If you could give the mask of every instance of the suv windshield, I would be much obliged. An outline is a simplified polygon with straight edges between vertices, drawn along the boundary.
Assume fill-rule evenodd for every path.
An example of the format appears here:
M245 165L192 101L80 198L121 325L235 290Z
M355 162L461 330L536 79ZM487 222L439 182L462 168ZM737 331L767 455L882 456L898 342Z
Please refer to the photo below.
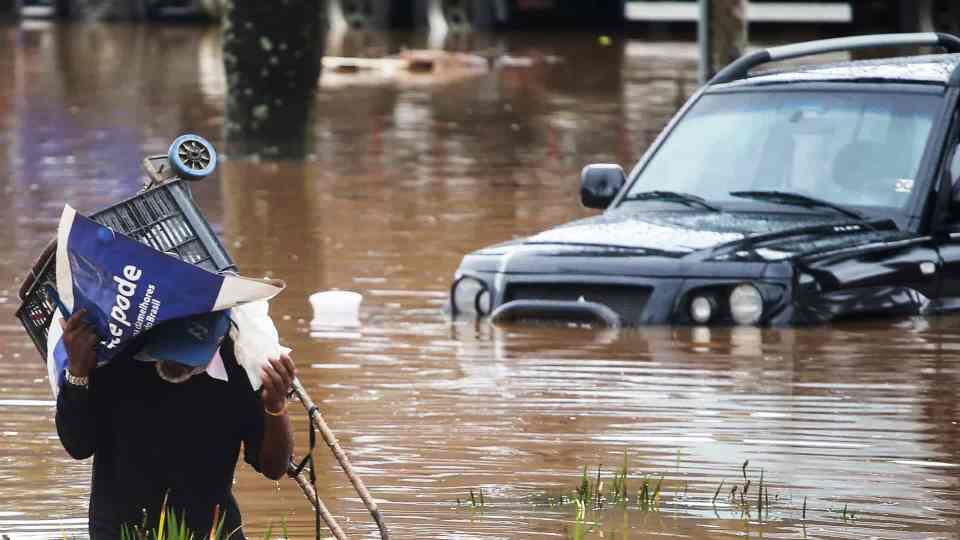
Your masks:
M779 204L773 199L743 198L730 192L773 191L804 195L839 205L882 209L903 209L909 200L923 152L942 99L939 95L919 93L792 91L745 92L704 95L679 123L642 171L624 200L652 190L681 192L730 206Z

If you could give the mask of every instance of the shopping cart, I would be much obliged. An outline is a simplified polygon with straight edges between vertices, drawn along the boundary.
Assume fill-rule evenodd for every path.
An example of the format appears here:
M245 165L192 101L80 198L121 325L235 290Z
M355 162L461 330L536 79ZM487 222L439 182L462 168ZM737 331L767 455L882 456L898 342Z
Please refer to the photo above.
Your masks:
M177 138L171 146L167 155L149 156L143 160L143 167L148 177L141 191L129 198L99 211L89 216L95 221L163 252L211 271L220 272L237 269L229 255L194 202L189 183L203 178L214 171L217 161L217 155L212 145L201 137L187 134ZM22 303L16 314L45 362L47 357L47 333L57 306L51 292L56 290L56 239L44 249L21 286L19 296Z

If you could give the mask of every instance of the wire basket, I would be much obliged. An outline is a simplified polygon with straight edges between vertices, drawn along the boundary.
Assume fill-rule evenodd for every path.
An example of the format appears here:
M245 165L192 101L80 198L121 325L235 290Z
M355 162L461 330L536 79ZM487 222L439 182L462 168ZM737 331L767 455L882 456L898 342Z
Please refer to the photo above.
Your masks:
M189 187L181 179L175 178L160 184L151 184L149 188L130 198L91 215L91 219L111 229L184 261L214 272L219 272L236 269L235 265L208 223L194 203ZM56 289L56 241L48 245L25 280L19 292L22 303L16 314L37 348L45 363L47 353L47 333L56 308L47 291L48 283Z

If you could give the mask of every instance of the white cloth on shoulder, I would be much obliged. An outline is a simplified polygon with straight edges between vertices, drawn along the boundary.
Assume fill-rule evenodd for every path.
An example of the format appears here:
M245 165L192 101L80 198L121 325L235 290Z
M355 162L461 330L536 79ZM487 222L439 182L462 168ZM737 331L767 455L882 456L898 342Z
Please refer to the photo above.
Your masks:
M230 316L233 323L228 333L234 342L234 351L238 363L245 371L254 390L259 389L262 385L260 373L261 368L268 363L269 359L275 359L284 354L289 354L292 350L279 344L279 336L275 325L269 314L269 303L265 300L260 300L232 307Z

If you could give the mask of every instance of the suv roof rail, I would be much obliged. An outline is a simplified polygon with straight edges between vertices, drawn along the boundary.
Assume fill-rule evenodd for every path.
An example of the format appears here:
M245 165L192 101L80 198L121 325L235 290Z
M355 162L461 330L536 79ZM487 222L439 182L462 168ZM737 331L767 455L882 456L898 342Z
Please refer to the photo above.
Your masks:
M960 52L960 38L950 34L930 32L926 33L901 33L881 34L825 39L773 47L744 55L728 65L710 80L708 84L722 84L745 78L751 69L768 62L838 51L845 51L875 47L912 46L939 46L952 53Z

